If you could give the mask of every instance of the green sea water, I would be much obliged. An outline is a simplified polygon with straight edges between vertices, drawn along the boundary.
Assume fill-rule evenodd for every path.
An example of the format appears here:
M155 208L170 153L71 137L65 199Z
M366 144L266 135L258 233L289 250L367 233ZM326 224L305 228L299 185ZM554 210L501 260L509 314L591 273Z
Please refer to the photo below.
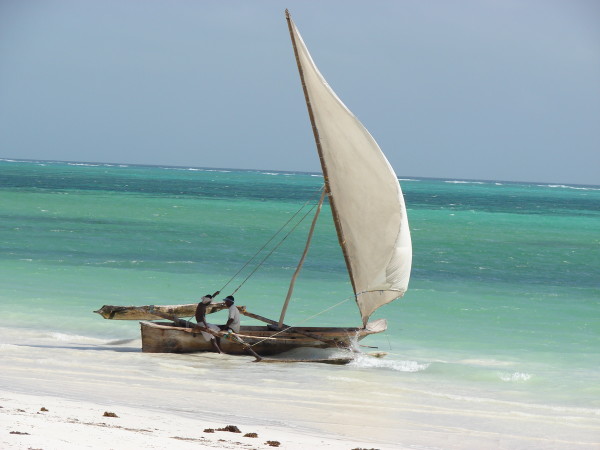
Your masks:
M236 300L257 314L277 318L303 247L311 219L304 220L243 285L254 264L249 264L235 280L229 280L307 201L316 202L323 180L319 174L1 160L0 173L0 327L16 330L34 327L61 336L80 336L108 341L140 338L137 322L104 320L91 312L105 304L126 305L195 303L201 295L223 288L223 296L236 291ZM379 309L372 318L387 318L389 331L361 342L388 353L386 359L361 363L360 370L401 384L453 395L473 395L491 392L508 401L600 409L600 187L412 178L400 180L407 204L415 257L409 289L405 297ZM310 252L294 292L285 322L310 326L359 326L359 317L327 204L319 221Z

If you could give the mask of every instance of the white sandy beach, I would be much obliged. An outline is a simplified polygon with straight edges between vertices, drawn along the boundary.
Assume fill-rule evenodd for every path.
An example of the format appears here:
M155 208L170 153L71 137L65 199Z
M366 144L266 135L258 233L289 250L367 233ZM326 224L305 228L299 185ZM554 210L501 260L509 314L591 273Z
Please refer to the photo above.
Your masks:
M299 393L293 379L298 373L291 368L261 366L251 363L253 359L211 354L189 355L156 355L140 353L138 340L109 346L98 345L99 341L81 336L0 328L0 448L35 449L226 448L274 448L273 442L286 449L324 448L331 449L374 448L381 449L399 448L389 437L376 440L373 430L363 432L355 426L358 418L346 417L345 411L331 399L319 398L324 378L310 391L310 383ZM237 427L241 433L217 430L231 425ZM113 413L118 417L106 417L105 412ZM248 437L247 433L255 433L258 437ZM335 409L327 410L328 402Z
M293 431L260 425L238 426L234 424L197 420L168 413L113 405L109 406L80 401L72 401L55 397L37 396L0 391L0 449L81 449L85 448L102 449L161 449L165 448L190 449L206 448L245 449L279 448L294 449L320 448L325 449L349 449L362 446L353 441L301 434ZM233 424L239 431L218 431ZM111 418L111 412L117 416Z

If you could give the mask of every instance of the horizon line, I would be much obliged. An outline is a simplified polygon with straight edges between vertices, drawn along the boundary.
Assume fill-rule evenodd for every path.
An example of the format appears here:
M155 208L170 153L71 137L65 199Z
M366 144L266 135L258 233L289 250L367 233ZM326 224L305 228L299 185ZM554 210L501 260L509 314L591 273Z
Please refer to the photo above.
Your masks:
M94 161L62 160L30 159L28 158L16 158L0 157L0 162L17 162L34 163L38 162L49 163L101 165L107 165L116 167L121 166L153 167L162 168L193 169L226 170L230 171L263 172L268 171L272 172L317 175L323 175L322 172L284 170L282 169L259 169L239 168L217 167L198 166L188 165L183 166L179 165L141 163L108 162ZM557 182L537 181L526 181L522 180L518 181L470 178L450 177L441 177L406 175L401 175L395 174L398 179L417 179L447 181L481 182L494 183L529 184L541 184L550 186L555 185L565 185L587 187L600 187L600 184L589 184Z

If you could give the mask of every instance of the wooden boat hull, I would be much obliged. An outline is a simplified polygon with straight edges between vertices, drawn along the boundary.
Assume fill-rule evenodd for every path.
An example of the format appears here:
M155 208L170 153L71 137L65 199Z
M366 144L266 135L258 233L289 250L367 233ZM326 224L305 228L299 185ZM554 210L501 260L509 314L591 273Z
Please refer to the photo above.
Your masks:
M380 332L385 329L299 327L297 332L292 329L284 332L278 333L265 326L242 326L238 335L257 353L262 356L272 355L302 347L324 348L349 347L353 341L360 340L368 335ZM174 326L170 323L164 323L141 321L142 351L150 353L175 353L214 352L210 341L206 341L197 329ZM225 353L237 355L248 354L243 345L230 339L221 338L220 346ZM321 337L324 341L306 335L302 332Z

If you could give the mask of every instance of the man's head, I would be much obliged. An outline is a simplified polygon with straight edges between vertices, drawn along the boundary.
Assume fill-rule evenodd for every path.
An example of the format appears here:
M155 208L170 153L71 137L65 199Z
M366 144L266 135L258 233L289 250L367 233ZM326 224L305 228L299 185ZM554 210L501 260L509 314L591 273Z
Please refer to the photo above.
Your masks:
M230 295L231 296L227 296L224 300L224 301L228 307L234 304L234 297Z
M204 296L203 296L201 300L202 303L206 305L210 304L212 300L212 295L208 294Z

